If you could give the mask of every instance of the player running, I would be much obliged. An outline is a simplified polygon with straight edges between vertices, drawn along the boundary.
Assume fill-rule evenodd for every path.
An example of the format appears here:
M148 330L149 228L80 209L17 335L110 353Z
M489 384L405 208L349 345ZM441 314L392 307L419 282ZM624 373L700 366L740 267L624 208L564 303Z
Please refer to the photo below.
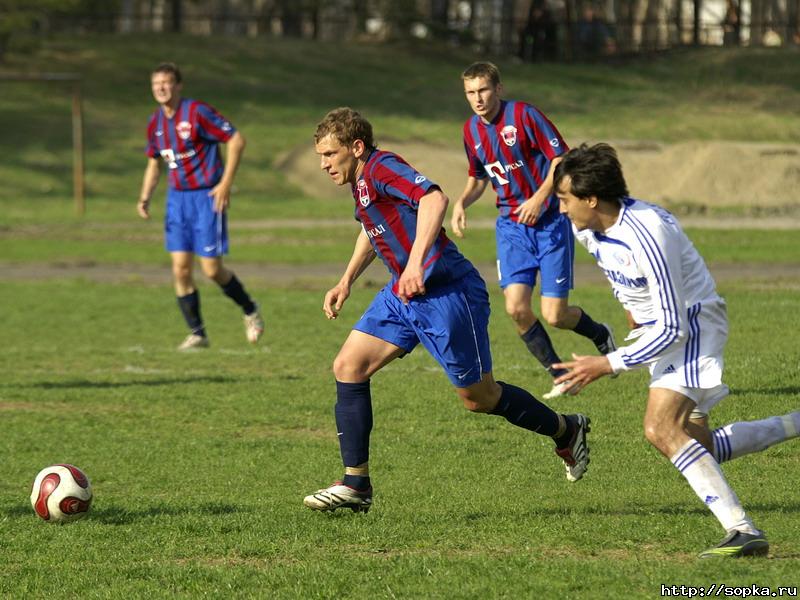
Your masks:
M767 555L769 546L764 533L754 526L719 468L721 462L759 451L797 435L800 428L800 411L753 422L739 422L711 431L708 424L708 412L730 392L722 382L723 352L728 334L726 305L715 289L715 283L704 262L672 214L657 206L630 198L615 150L605 143L589 147L584 145L567 153L554 172L561 212L570 218L579 241L593 255L611 283L614 294L637 324L626 340L631 343L604 356L575 356L573 361L555 365L568 371L555 381L582 388L599 377L648 366L651 376L644 424L646 439L673 463L728 533L717 546L702 552L699 557Z
M488 334L489 300L484 282L472 264L462 256L441 228L448 201L441 189L397 155L376 149L370 123L350 107L331 110L318 126L314 137L322 168L337 185L350 184L355 203L355 217L362 227L350 260L339 283L326 293L322 309L329 319L337 318L356 279L378 255L391 273L391 279L355 325L333 363L337 394L335 415L345 475L342 480L306 496L303 503L313 510L330 511L345 506L357 512L370 509L373 495L369 472L369 440L372 424L370 377L390 362L412 351L420 342L441 365L468 410L505 417L512 424L554 439L557 453L566 464L568 480L576 481L583 476L589 461L586 439L590 420L582 415L559 415L521 388L494 380Z
M532 291L536 283L537 273L541 273L540 300L542 317L549 325L570 330L590 339L602 354L616 349L613 334L608 326L595 322L582 308L568 305L569 290L573 288L573 236L568 220L559 213L552 186L553 170L568 149L556 127L535 107L523 102L501 100L502 88L499 71L492 63L478 62L467 68L462 75L466 98L475 114L464 124L464 145L469 164L468 179L464 190L453 206L451 225L454 234L462 238L467 226L466 209L479 199L490 180L496 192L499 214L496 223L497 263L499 283L504 293L506 311L515 323L518 333L529 350L554 379L564 373L552 366L560 361L547 332L532 310ZM556 385L542 397L550 399L564 394L565 386Z
M148 144L146 150L148 159L137 209L141 218L148 219L150 200L159 180L162 160L167 164L169 184L165 220L165 245L172 258L172 269L178 304L191 332L177 349L186 350L209 347L209 343L201 315L199 294L193 278L194 255L198 255L203 273L218 284L224 293L240 306L243 312L246 338L256 344L265 329L257 304L251 299L234 273L223 265L222 256L228 252L227 217L232 183L245 146L245 139L229 121L208 104L181 97L182 77L178 67L171 63L162 63L151 73L151 86L153 95L160 108L151 115L147 130ZM219 151L219 143L227 143L227 160L224 166Z

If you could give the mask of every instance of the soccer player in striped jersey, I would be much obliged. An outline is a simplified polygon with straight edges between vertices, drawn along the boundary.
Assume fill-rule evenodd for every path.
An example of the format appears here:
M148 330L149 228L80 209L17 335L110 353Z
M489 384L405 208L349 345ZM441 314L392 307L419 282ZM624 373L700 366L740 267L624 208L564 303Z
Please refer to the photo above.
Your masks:
M594 321L584 310L568 303L569 291L573 286L573 236L568 220L559 212L552 185L553 170L568 149L556 127L535 107L527 103L501 99L502 86L498 69L492 63L478 62L467 68L462 75L466 98L475 114L464 124L464 145L469 164L467 184L454 206L451 221L452 231L461 238L467 226L466 209L480 198L490 181L496 192L499 214L496 224L497 261L499 283L504 293L506 310L527 348L554 378L564 374L552 365L561 361L547 332L532 310L532 293L539 273L541 315L548 325L571 330L590 339L602 354L615 349L613 334L608 326ZM565 385L555 385L543 398L554 398L564 393Z
M264 325L258 306L248 294L235 274L224 266L222 256L228 252L227 212L230 202L231 186L245 146L244 138L229 121L208 104L181 97L182 79L180 70L173 63L162 63L151 74L151 90L159 107L153 114L148 123L146 153L148 158L137 208L139 215L146 220L150 215L150 200L159 180L162 160L168 167L168 188L165 221L165 247L171 255L174 284L179 306L190 332L177 349L186 350L208 347L209 343L201 314L199 294L193 278L194 255L198 255L203 273L219 285L223 292L242 308L246 337L252 343L256 343L263 333ZM224 165L219 151L219 143L227 144L227 159Z
M614 294L637 324L626 340L631 343L604 356L574 356L574 360L557 365L569 371L557 380L569 381L571 386L583 387L600 377L648 366L651 376L644 424L646 439L673 463L728 533L720 544L703 552L700 557L762 555L768 553L769 543L744 510L720 469L720 463L798 436L800 411L753 422L736 422L711 432L708 423L708 412L730 392L722 381L723 353L728 334L727 309L704 262L672 214L662 208L630 197L615 150L605 143L570 150L556 168L554 181L562 212L570 218L580 243L588 249L608 278Z
M489 303L486 287L478 272L447 237L442 226L448 200L441 189L397 155L376 148L370 123L350 107L331 110L319 124L314 137L322 168L337 185L350 185L354 200L355 218L362 224L352 256L339 283L326 293L322 309L329 319L337 318L355 280L378 255L392 276L355 325L333 362L337 396L335 414L344 472L344 479L305 497L304 504L313 510L330 511L344 506L357 512L369 510L373 502L369 469L369 441L372 424L370 378L384 366L422 344L441 365L465 407L474 412L499 415L518 427L554 438L556 452L566 464L568 480L576 481L583 476L589 461L586 439L590 421L583 415L559 415L523 389L493 379L488 331Z

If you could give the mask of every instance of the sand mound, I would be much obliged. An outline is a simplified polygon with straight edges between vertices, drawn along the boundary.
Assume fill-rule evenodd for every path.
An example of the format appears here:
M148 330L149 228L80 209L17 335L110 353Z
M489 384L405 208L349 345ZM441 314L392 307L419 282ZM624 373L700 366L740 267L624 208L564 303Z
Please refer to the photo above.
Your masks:
M655 143L612 141L619 153L632 196L657 202L683 212L703 212L709 209L736 208L754 214L797 214L800 210L800 145L723 142L687 142L671 145ZM466 160L460 143L444 146L426 142L384 140L380 147L398 153L419 170L438 183L452 199L462 192L466 177ZM350 194L347 186L337 191L319 169L319 160L309 144L277 159L277 166L286 173L290 181L312 197L323 198Z

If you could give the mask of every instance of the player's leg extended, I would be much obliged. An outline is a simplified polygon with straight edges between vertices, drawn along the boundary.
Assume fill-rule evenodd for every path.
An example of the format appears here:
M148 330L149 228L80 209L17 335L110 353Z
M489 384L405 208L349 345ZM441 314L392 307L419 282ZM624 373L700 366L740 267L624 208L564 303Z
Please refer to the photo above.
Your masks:
M587 469L589 461L589 450L586 440L586 435L589 431L589 419L583 415L565 415L556 412L522 388L500 381L495 381L491 373L484 373L480 381L467 387L457 387L456 390L467 409L473 412L486 413L503 417L510 423L538 434L552 437L556 445L555 452L565 462L568 480L574 482L580 479Z
M800 430L800 410L781 416L775 416L755 421L731 423L715 430L708 435L713 436L713 453L718 462L722 463L751 453L758 452L778 443L798 437Z
M173 279L178 305L191 332L179 347L180 350L207 347L208 343L200 309L200 298L193 279L193 263L194 257L193 253L184 251L176 251L171 253Z
M548 325L562 329L569 329L591 340L601 354L607 354L617 348L609 326L594 321L581 307L568 305L569 291L573 288L574 240L570 223L562 214L555 221L536 233L538 261L540 271L541 307L542 318Z
M337 399L335 410L337 433L345 473L343 479L328 487L318 490L304 499L304 504L314 510L331 511L341 507L350 508L356 512L367 512L372 505L372 491L369 473L369 439L373 423L370 387L370 377L382 367L407 351L378 337L353 329L334 360L333 369L336 381Z
M200 261L203 272L210 279L217 283L225 295L232 299L243 310L246 336L251 343L256 343L264 332L264 323L259 311L259 306L246 291L234 272L225 267L222 256L201 256Z
M557 369L553 369L551 365L561 361L544 326L536 317L531 308L532 289L529 285L518 283L513 283L508 285L503 289L506 311L515 323L517 332L531 353L550 374L554 378L564 373Z
M644 422L645 434L648 441L670 460L681 473L698 496L716 517L728 534L718 547L707 550L700 556L737 556L753 554L765 554L769 547L763 536L746 514L738 498L726 480L717 462L707 448L688 434L690 416L696 405L693 400L671 389L651 387Z

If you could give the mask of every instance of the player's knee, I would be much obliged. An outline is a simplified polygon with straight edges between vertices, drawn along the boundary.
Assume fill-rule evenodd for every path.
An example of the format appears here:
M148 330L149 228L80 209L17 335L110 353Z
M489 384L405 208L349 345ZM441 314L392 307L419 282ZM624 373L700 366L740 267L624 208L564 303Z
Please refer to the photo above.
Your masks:
M489 395L475 390L463 389L459 389L458 393L462 401L464 407L471 412L478 413L486 413L490 412L496 403L496 401L493 402Z
M532 313L529 306L517 303L506 303L506 312L516 324L530 320Z
M334 360L333 365L333 372L337 381L350 382L358 382L368 380L368 365L362 363L354 360L347 356L340 353Z
M650 444L663 453L668 449L670 436L668 432L665 429L655 422L645 421L644 428L645 437Z
M192 274L191 267L187 265L173 265L172 271L174 279L179 282L185 284L190 283L192 278Z
M542 318L546 324L552 327L559 328L566 328L566 311L542 311Z

